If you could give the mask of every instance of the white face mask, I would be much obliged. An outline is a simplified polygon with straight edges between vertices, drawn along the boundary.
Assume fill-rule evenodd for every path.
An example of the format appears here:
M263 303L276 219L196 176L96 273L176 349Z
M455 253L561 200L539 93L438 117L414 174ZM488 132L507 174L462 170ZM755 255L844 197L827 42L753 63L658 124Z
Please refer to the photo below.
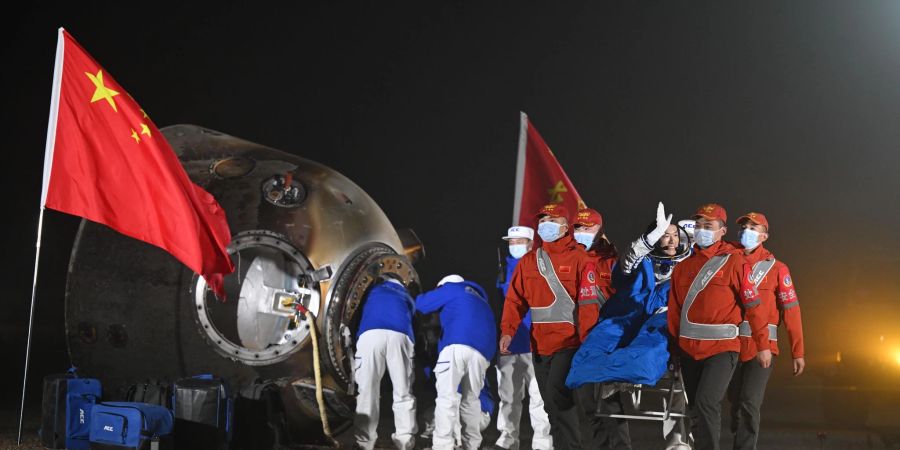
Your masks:
M542 240L546 242L552 242L559 239L562 226L554 222L548 222L541 222L538 227L538 233Z
M583 245L586 249L590 249L593 244L596 234L597 233L579 232L574 232L574 238L579 244Z
M694 239L696 244L702 248L710 247L714 242L715 232L710 230L702 229L697 228L694 232Z
M509 247L509 252L511 256L517 259L521 258L523 256L527 253L527 244L510 244Z
M760 233L751 229L743 229L739 234L740 242L742 246L746 249L751 250L758 246L760 243L759 239Z

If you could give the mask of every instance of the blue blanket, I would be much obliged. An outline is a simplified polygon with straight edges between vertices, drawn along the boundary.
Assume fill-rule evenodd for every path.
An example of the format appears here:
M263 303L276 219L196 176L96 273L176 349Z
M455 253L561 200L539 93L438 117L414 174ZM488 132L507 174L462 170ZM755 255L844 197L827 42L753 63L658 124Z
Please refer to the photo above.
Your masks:
M666 372L669 359L669 340L666 311L656 312L659 308L667 305L670 282L666 281L657 285L653 272L653 263L648 257L630 274L626 275L617 267L613 275L613 282L616 292L603 307L599 323L592 330L573 358L572 365L565 384L572 389L587 383L612 382L625 382L639 384L655 385Z

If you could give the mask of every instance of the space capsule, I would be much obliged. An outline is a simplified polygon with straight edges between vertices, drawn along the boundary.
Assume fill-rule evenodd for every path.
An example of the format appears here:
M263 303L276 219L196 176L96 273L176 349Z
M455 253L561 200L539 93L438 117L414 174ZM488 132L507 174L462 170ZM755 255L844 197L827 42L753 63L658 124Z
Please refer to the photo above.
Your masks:
M399 275L415 294L420 282L412 263L423 255L423 247L411 230L397 231L380 208L365 191L338 172L313 161L197 126L175 125L162 130L193 182L212 193L225 210L233 238L228 251L237 270L225 278L227 301L217 301L202 279L162 250L89 221L82 221L72 250L66 290L66 333L71 361L84 374L102 379L106 398L124 398L129 387L142 382L167 382L202 373L211 373L227 379L239 402L267 402L259 409L269 416L276 401L280 424L267 423L263 428L282 427L296 441L317 430L319 411L315 400L311 329L317 330L327 413L338 428L351 422L353 411L353 337L366 290L386 271ZM309 323L290 305L300 303L314 312L315 323Z

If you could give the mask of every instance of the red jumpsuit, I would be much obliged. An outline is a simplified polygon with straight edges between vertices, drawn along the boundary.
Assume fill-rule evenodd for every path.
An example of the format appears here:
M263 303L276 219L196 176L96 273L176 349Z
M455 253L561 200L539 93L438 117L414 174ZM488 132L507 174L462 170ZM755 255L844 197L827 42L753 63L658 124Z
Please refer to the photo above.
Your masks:
M533 250L522 257L513 273L505 301L500 328L502 335L513 336L519 325L529 308L550 306L555 298L547 282L539 272L537 264L537 252ZM578 303L591 302L597 300L598 284L598 277L594 269L594 262L572 237L570 233L553 242L543 242L542 247L549 255L556 274L569 296ZM575 323L560 322L554 323L532 323L531 344L533 350L540 355L551 355L561 349L576 348L580 345L579 333ZM575 317L581 317L580 311Z
M567 448L570 444L575 448L581 439L579 414L572 391L566 387L565 380L575 353L580 344L579 331L576 326L580 315L581 303L589 304L597 301L597 277L592 260L569 233L553 242L543 242L542 249L548 254L552 268L569 298L557 299L538 267L537 250L531 251L521 258L512 276L505 301L501 325L501 335L513 336L526 312L532 308L531 346L534 352L533 357L534 370L550 420L555 445L559 448ZM538 319L538 311L551 312L542 319Z
M612 270L613 266L616 262L616 255L612 253L599 254L596 250L589 250L586 252L592 261L596 277L594 285L598 290L600 295L596 293L584 292L579 292L579 295L585 298L597 298L598 302L581 302L578 311L578 328L580 340L583 342L592 328L594 327L599 320L600 311L602 307L600 302L604 302L612 297L615 291L612 285Z
M761 302L760 307L766 318L767 323L777 325L783 322L789 335L792 358L802 358L804 354L801 314L798 299L788 266L776 258L774 266L759 283L758 288ZM741 336L741 361L748 361L755 357L759 350L769 348L775 356L779 353L778 341L769 340L768 347L759 348L752 339ZM769 250L761 245L750 254L745 256L746 263L751 265L774 256Z
M715 273L706 287L697 296L687 317L694 323L709 324L730 324L739 325L743 317L741 300L742 280L745 276L745 262L742 252L730 244L722 242L718 242L703 250L695 245L695 253L675 266L672 274L667 316L670 334L678 339L679 347L688 355L696 360L704 359L716 354L728 351L740 352L741 344L737 337L732 339L702 340L680 336L681 309L690 286L703 266L711 257L728 253L732 254L725 265ZM754 334L753 339L765 346L768 342L767 317L759 306L758 299L748 299L743 306Z

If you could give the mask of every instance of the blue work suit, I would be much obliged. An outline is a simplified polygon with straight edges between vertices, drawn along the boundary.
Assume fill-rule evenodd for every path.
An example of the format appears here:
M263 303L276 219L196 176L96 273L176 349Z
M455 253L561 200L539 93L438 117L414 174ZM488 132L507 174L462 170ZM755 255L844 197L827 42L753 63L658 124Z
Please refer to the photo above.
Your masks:
M508 349L511 354L516 354L531 353L530 333L531 329L531 315L529 310L524 317L512 339ZM511 256L507 256L506 261L506 274L503 282L497 282L497 287L505 300L513 273L520 259Z

